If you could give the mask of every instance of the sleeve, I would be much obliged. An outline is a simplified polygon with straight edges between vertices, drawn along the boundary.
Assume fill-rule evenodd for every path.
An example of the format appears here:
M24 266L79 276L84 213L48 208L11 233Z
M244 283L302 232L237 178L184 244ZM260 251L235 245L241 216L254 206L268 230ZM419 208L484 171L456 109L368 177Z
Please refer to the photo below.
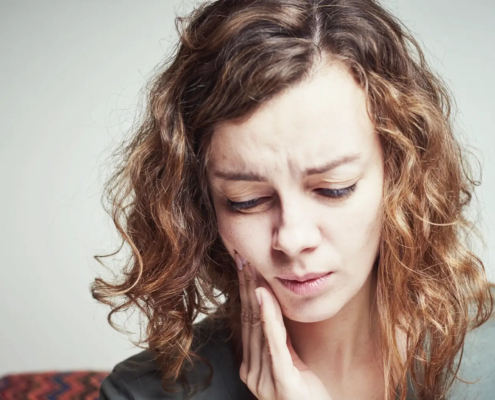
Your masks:
M99 395L99 400L185 400L184 392L170 393L163 391L160 380L149 376L143 375L136 379L126 382L125 378L117 371L113 370L103 381L100 386Z
M136 400L132 394L123 380L118 377L118 375L112 372L104 379L100 387L99 396L99 400Z

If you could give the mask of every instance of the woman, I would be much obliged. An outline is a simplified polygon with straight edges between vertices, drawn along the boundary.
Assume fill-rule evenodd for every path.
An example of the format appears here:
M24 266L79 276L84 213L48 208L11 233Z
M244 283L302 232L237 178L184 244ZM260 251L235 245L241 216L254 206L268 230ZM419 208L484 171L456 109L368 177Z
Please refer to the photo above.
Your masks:
M132 252L122 281L111 283L97 278L92 287L93 297L113 307L110 315L136 305L147 317L146 350L120 363L102 385L101 399L180 399L244 399L441 399L472 392L449 392L457 378L462 379L457 369L470 331L488 332L494 301L482 262L468 247L471 225L464 215L475 185L462 149L453 134L449 92L427 65L420 47L396 18L372 0L218 0L199 7L185 22L176 53L152 83L146 117L122 153L122 164L108 184L114 222ZM193 325L198 313L207 314L207 319Z

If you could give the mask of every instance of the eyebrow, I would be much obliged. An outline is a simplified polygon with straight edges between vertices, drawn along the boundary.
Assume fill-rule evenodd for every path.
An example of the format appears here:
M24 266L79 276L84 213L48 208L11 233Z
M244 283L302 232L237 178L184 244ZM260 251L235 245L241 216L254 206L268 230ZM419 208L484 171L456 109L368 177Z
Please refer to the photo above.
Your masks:
M319 166L308 168L304 171L304 177L312 175L324 173L336 168L344 164L348 164L356 161L360 159L362 155L361 153L342 156ZM250 172L235 172L213 171L213 177L228 181L245 181L268 182L267 178L256 173Z

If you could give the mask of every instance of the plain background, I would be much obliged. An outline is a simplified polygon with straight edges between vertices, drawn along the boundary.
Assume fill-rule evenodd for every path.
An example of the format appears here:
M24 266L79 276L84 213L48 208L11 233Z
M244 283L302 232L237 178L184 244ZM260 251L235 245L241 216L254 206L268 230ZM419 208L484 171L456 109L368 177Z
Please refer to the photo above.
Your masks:
M165 0L157 1L95 0L63 1L46 0L0 1L0 197L0 374L31 371L92 369L109 370L118 362L140 350L132 345L128 336L115 332L106 322L108 308L95 302L90 296L89 285L97 274L104 272L92 255L110 252L118 242L111 222L100 204L102 184L109 170L108 153L132 124L140 99L140 91L156 65L166 57L176 38L174 19L176 13L182 15L192 9L195 1ZM491 0L434 0L389 0L384 4L398 14L423 44L433 68L442 75L454 93L458 107L457 126L480 160L483 172L482 184L476 191L480 206L471 215L480 220L487 247L478 251L486 265L490 279L495 282L495 110L493 68L495 61L495 3ZM137 333L137 318L131 315L127 328Z

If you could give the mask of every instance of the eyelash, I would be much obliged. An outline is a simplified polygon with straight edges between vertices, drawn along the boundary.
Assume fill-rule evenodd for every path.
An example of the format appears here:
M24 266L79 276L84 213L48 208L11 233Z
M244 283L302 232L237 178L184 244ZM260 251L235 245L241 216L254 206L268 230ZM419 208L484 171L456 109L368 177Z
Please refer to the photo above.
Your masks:
M350 196L355 190L357 186L357 182L349 187L340 189L316 189L320 191L333 193L330 195L321 195L331 199L335 199L342 200ZM258 202L260 198L254 199L243 202L234 202L228 199L227 200L227 204L228 208L234 211L239 211L248 210L256 207Z

